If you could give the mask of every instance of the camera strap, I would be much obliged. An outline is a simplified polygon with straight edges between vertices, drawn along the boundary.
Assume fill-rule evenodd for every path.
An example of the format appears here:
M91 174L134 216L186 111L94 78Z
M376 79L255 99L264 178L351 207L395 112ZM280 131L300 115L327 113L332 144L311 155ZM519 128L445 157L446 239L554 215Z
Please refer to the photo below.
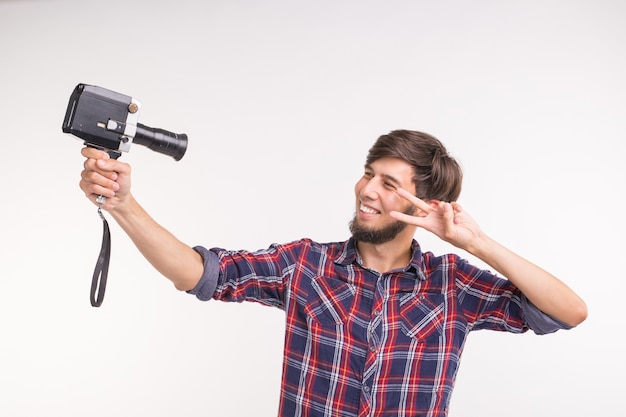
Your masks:
M109 267L111 244L111 236L108 223L102 211L101 206L107 199L101 195L96 198L96 201L99 205L98 210L98 214L103 223L103 234L101 248L93 274L90 293L90 302L93 307L99 307L103 301L106 288ZM86 141L84 145L106 151L112 159L117 159L122 155L119 151L107 149L101 146L90 143Z
M111 245L111 240L110 231L107 220L104 216L100 207L98 207L98 213L103 223L103 234L101 248L94 271L92 279L90 297L91 305L94 307L99 307L103 301L106 287L109 265Z

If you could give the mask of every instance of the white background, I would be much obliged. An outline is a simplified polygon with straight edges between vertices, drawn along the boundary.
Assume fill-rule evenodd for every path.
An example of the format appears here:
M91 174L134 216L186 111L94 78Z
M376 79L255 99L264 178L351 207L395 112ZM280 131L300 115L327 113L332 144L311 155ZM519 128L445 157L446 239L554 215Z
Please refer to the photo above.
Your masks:
M155 218L186 243L253 250L307 236L320 241L344 240L354 209L353 184L360 176L367 149L379 135L398 128L423 130L440 138L466 169L461 202L491 236L559 276L586 300L591 315L578 329L545 336L476 332L469 337L451 406L450 416L623 416L624 337L624 170L626 95L626 3L618 0L442 1L243 1L163 1L0 0L0 109L2 156L0 171L0 416L275 416L277 408L282 354L283 312L256 304L203 303L179 291L152 269L115 224L111 224L113 250L106 299L100 309L89 306L90 278L100 246L102 226L95 208L78 189L82 142L60 131L69 95L77 83L94 84L132 96L143 103L140 123L190 135L187 153L180 162L137 145L121 158L133 165L134 194ZM423 232L416 234L424 248L440 254L451 249Z

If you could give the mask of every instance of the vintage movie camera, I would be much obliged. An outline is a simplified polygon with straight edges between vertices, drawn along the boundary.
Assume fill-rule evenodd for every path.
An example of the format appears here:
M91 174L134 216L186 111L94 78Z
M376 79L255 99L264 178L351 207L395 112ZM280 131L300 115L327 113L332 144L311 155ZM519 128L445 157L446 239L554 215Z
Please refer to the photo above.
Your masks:
M62 128L63 132L72 134L84 140L86 145L105 150L109 153L111 157L117 159L124 152L128 152L133 142L147 147L152 150L172 157L178 161L184 156L187 146L187 135L174 133L161 129L149 127L138 122L141 107L141 103L134 98L100 87L81 83L77 85L71 95L66 112Z

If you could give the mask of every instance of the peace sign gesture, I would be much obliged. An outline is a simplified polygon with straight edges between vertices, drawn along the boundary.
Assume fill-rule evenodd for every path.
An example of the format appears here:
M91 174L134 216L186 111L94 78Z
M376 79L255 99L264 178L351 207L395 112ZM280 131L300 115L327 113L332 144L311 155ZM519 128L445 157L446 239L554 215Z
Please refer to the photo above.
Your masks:
M411 203L418 209L414 215L410 215L395 211L390 212L390 216L400 221L423 228L455 246L472 253L472 248L476 245L478 240L484 237L480 228L470 215L465 212L459 204L455 202L450 203L434 200L427 203L403 189L397 188L396 193Z

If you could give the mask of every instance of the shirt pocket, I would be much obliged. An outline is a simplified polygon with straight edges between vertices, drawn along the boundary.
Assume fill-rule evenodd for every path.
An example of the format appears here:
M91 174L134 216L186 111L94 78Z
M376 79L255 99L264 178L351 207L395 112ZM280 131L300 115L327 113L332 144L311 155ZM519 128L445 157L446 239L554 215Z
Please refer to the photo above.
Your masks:
M355 297L355 287L341 280L318 276L311 281L311 289L308 293L305 309L306 314L315 322L322 325L341 325L346 322L351 312Z
M435 339L442 335L445 319L445 298L444 294L438 293L422 293L418 294L412 294L399 298L400 325L404 333L410 337L425 341L431 339Z

